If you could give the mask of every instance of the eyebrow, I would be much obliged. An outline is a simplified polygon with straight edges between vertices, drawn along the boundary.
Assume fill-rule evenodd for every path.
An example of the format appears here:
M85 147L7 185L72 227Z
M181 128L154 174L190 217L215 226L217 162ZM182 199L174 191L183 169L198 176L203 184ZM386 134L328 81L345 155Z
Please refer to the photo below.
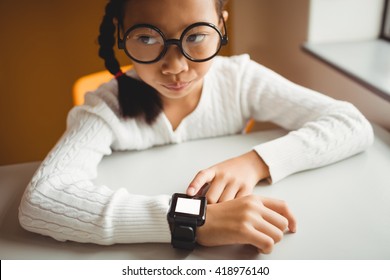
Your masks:
M174 36L170 36L170 33L166 32L166 30L165 28L155 24L149 22L141 21L142 22L137 22L133 24L123 31L125 32L132 27L136 25L142 25L144 24L153 26L159 29L167 38L171 37L175 37ZM175 34L178 34L180 38L180 36L186 28L193 24L202 22L206 23L210 23L216 25L218 28L218 23L216 24L210 21L205 21L199 20L201 21L194 21L190 23L185 25L183 23L183 27L177 27L178 31L175 32Z

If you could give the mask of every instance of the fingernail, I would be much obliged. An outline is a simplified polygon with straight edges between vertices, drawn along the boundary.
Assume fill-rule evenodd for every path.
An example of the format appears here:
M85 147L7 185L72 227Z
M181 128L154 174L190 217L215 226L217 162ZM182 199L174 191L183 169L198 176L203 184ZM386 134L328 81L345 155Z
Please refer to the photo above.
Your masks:
M187 190L187 194L190 195L194 195L195 191L195 188L193 187L189 187Z
M292 228L290 231L293 233L297 232L296 231L296 227Z

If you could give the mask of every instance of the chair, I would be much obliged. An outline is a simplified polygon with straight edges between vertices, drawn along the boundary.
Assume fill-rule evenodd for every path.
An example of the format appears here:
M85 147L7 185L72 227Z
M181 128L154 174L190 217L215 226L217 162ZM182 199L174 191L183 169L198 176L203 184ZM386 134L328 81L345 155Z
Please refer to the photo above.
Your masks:
M75 83L73 87L73 103L75 106L84 104L84 96L88 91L92 91L98 88L102 84L112 79L113 75L106 70L87 75L79 78ZM123 72L127 71L132 68L132 65L128 65L121 68Z

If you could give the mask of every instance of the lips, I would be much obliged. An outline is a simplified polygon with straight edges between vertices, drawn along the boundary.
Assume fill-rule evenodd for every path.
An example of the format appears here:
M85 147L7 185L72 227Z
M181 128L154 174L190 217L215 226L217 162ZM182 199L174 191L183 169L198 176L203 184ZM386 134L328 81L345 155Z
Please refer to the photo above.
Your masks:
M166 83L160 84L164 87L169 90L174 91L180 91L188 87L191 83L192 82L176 82L172 83Z

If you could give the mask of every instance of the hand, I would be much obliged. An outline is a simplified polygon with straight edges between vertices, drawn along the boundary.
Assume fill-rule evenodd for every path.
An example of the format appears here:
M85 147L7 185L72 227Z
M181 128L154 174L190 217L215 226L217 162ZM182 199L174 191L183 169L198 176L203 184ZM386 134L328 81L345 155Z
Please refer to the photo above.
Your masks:
M223 162L201 171L194 178L187 189L187 194L192 196L203 192L202 187L209 184L206 196L208 203L213 203L222 202L245 196L251 194L254 186L262 179L269 177L269 172L268 167L261 158L255 151L251 151L240 156Z
M285 231L288 229L292 232L296 232L296 222L295 218L284 201L252 195L251 195L221 203L207 205L206 223L197 229L197 242L202 245L207 246L213 246L235 244L250 244L258 248L259 252L269 254L273 249L274 245L282 239Z

